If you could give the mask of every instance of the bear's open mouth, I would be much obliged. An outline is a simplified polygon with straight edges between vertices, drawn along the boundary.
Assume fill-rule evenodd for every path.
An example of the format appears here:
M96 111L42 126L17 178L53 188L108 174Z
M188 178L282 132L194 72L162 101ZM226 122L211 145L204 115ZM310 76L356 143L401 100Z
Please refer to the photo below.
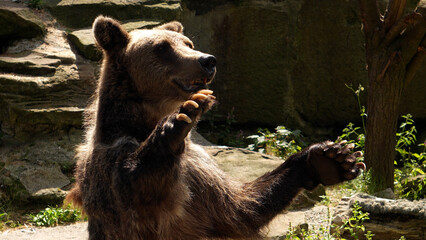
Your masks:
M189 92L198 91L198 90L207 88L207 85L213 80L211 79L205 78L201 78L199 79L193 80L187 81L189 80L177 79L173 79L173 82L177 85L183 90Z

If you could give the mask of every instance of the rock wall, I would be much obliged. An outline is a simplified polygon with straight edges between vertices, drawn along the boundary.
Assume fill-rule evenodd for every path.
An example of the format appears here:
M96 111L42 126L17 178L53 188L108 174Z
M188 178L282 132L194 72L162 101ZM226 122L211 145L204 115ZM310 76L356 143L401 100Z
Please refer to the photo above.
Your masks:
M225 115L232 111L237 122L242 123L254 122L275 125L282 124L294 128L300 128L308 134L317 134L333 128L339 130L350 121L355 122L360 121L356 97L344 84L352 84L356 89L359 83L366 87L367 74L365 66L365 56L357 0L338 1L331 0L317 1L296 0L282 1L263 0L231 1L206 1L184 0L182 19L186 34L204 51L214 54L218 60L218 74L212 86L219 100L218 110ZM426 119L426 80L426 61L409 87L406 90L401 107L401 114L410 113L418 119ZM367 98L364 91L363 102Z

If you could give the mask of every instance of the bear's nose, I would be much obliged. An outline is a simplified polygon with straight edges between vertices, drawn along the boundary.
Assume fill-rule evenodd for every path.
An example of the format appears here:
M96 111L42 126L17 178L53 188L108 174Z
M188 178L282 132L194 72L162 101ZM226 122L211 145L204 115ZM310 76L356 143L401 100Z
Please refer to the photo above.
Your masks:
M214 74L216 65L216 58L212 55L202 55L198 60L198 61L203 68L211 75Z

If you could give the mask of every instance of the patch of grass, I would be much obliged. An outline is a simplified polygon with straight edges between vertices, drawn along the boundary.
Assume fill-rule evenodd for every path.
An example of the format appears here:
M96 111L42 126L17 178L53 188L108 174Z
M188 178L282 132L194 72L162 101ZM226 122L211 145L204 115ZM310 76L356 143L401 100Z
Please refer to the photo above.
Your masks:
M2 231L9 228L14 228L18 227L22 225L21 222L14 219L13 218L10 214L11 213L4 211L3 209L1 210L0 211L0 231Z
M33 225L38 226L44 226L51 227L56 226L62 224L71 223L83 220L81 212L77 209L73 209L68 205L66 208L48 207L36 214L29 214L29 220Z

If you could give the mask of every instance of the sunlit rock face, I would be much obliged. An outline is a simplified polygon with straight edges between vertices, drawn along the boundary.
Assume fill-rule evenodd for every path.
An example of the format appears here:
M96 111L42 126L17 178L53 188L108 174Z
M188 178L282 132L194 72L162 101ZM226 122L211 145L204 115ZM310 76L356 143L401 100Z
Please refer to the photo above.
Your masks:
M360 122L358 105L355 94L344 85L352 85L355 91L360 83L367 87L367 74L365 61L364 38L361 29L358 1L354 0L344 1L270 1L266 0L250 1L207 1L185 0L182 20L187 32L204 51L212 52L218 59L218 75L212 86L220 102L218 109L224 117L231 113L237 122L247 123L251 122L275 125L282 124L294 128L299 128L309 135L313 134L326 135L340 131L349 122ZM401 106L401 114L410 113L419 121L426 119L425 94L426 82L421 79L426 79L426 67L421 67L412 83L406 89ZM367 94L365 90L361 95L361 101L365 103Z

